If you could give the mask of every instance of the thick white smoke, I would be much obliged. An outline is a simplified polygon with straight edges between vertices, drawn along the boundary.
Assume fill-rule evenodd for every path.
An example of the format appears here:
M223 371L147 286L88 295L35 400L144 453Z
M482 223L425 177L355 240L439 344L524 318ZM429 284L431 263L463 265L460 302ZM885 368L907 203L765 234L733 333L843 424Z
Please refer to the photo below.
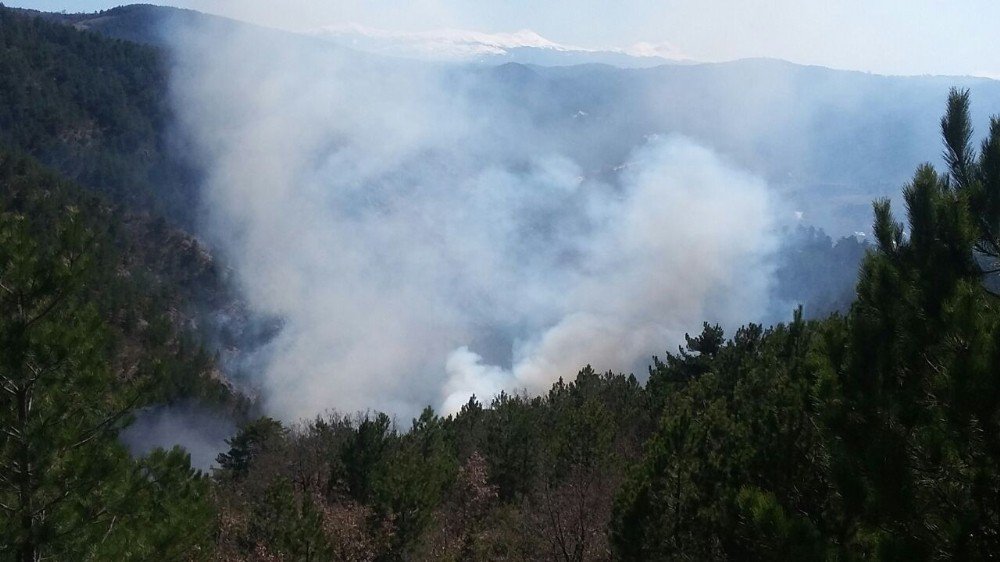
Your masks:
M724 163L713 152L683 137L649 137L616 172L599 175L554 148L566 143L545 126L532 124L515 104L489 103L490 71L375 59L299 38L264 35L234 28L226 31L176 30L174 93L179 119L211 171L204 190L205 226L234 266L249 301L261 311L284 318L284 329L262 356L260 386L271 414L291 420L332 408L344 411L380 409L408 416L427 403L452 412L473 393L485 400L501 390L543 391L560 376L571 378L581 366L629 371L710 319L732 325L763 315L769 274L764 261L773 248L772 203L763 182Z

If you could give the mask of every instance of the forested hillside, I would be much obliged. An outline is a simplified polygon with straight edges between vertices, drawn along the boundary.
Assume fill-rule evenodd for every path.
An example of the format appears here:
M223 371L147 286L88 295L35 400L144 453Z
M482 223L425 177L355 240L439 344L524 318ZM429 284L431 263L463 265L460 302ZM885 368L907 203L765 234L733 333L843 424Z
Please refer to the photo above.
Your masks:
M80 30L45 18L51 14L1 8L0 13L0 150L31 159L64 179L98 194L115 218L111 226L119 231L116 240L124 259L147 276L135 284L151 294L162 295L161 311L171 314L176 324L186 324L200 345L210 344L215 352L248 340L236 322L252 325L245 308L229 285L227 268L216 260L213 250L194 235L198 217L198 173L178 136L174 134L169 106L166 55L161 50Z
M770 327L749 324L729 335L708 324L681 349L655 361L644 386L631 376L582 370L573 381L557 383L545 397L502 395L484 404L474 398L455 416L440 417L428 409L408 427L397 427L386 415L329 416L289 428L266 417L242 428L214 477L220 496L219 556L225 559L329 559L558 560L987 559L1000 548L1000 426L1000 312L996 295L983 288L1000 252L1000 120L995 119L979 151L972 140L967 93L953 92L943 124L949 167L944 174L922 165L904 190L907 223L897 223L887 200L874 202L876 245L865 257L857 283L857 300L847 313L807 322L798 311L788 323Z
M167 71L163 54L152 48L123 41L111 40L9 9L0 9L0 145L24 152L72 180L108 195L113 201L163 214L182 225L191 225L197 205L194 172L184 163L182 147L172 142L167 94Z
M161 275L165 264L134 247L157 243L188 259L183 267L192 275L211 264L199 264L198 248L181 249L165 235L140 235L147 225L130 223L100 198L45 171L29 158L0 151L0 383L2 390L0 417L0 504L3 559L150 559L154 552L181 553L204 546L211 536L211 512L207 502L208 483L190 467L187 454L179 449L133 460L115 437L138 407L188 396L235 407L234 397L215 372L213 361L179 318L175 290Z
M207 480L191 468L187 453L179 449L133 460L116 436L144 406L193 400L237 414L249 407L220 372L214 352L207 347L204 313L232 303L225 287L225 272L202 244L178 228L183 215L162 216L181 195L183 168L166 153L165 79L156 51L85 33L2 9L0 15L0 275L3 409L0 413L0 496L1 559L181 559L210 545L213 527Z
M790 235L789 257L777 264L778 284L809 286L812 308L774 326L749 324L729 333L709 323L641 374L569 372L544 395L473 396L457 414L442 416L429 407L409 424L379 412L330 414L290 424L263 416L229 384L210 345L212 313L235 306L236 330L249 324L228 290L225 267L180 226L189 226L195 195L182 148L172 145L162 52L0 8L0 560L505 560L990 559L1000 548L1000 303L993 289L1000 255L1000 118L973 132L969 91L952 90L942 122L946 169L920 166L902 192L904 223L886 199L875 200L872 246L803 228ZM245 421L209 475L192 469L188 454L179 448L133 459L117 438L141 407L193 399L230 411Z
M970 89L983 106L969 115L976 126L986 126L990 109L1000 102L1000 81L964 76L888 76L762 59L746 59L733 62L626 68L597 64L546 67L520 64L454 66L450 86L459 92L469 88L476 105L502 113L506 122L538 124L547 133L530 139L539 152L556 151L586 164L582 172L588 177L611 177L648 135L680 134L702 141L779 189L793 211L803 211L806 225L820 227L836 237L867 230L869 203L874 196L898 196L896 187L922 161L938 162L933 117L951 85ZM247 34L261 45L295 41L327 49L331 55L348 52L360 59L364 55L313 36L289 34L187 10L135 4L92 14L41 14L47 18L102 35L168 48L178 29L198 30L203 35L218 37L233 33Z
M185 285L205 283L215 275L215 265L191 239L178 235L163 223L128 214L95 195L45 170L29 157L0 151L0 202L13 238L4 244L7 252L24 246L24 259L37 259L33 254L62 251L56 247L65 241L46 238L58 235L63 222L69 219L80 232L78 244L87 244L74 250L89 262L82 298L107 325L111 338L107 351L117 367L126 373L157 372L141 401L147 403L196 395L212 396L224 402L229 399L221 381L207 377L214 368L212 359L196 340L184 308ZM58 281L52 280L53 286L43 288L58 291ZM35 273L46 274L44 262ZM38 283L42 281L28 278L24 282Z

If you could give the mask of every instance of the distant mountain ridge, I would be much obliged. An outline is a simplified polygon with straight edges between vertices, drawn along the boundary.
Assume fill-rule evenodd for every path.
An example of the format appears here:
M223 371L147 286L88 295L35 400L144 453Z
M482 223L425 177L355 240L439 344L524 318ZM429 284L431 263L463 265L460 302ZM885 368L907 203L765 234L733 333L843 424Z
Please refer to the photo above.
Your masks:
M530 30L523 30L511 33L489 33L461 30L437 30L413 33L392 32L355 24L345 24L324 27L301 35L313 39L321 39L337 46L384 56L451 62L468 62L497 65L510 62L548 66L562 66L595 63L627 68L643 68L665 64L692 64L663 44L640 43L627 49L593 49L564 45L549 40ZM94 32L109 37L147 45L166 46L170 39L164 34L175 28L196 25L229 31L255 29L259 32L286 37L294 34L191 10L148 4L132 4L93 13L56 13L31 10L18 10L49 20L70 25L80 30Z
M13 10L47 20L72 26L77 30L93 32L107 37L150 46L163 47L169 46L169 34L175 29L194 26L221 31L233 31L243 29L254 29L265 34L288 35L287 33L193 10L149 4L131 4L106 10L90 13L60 13L21 9Z
M592 63L607 64L623 68L643 68L667 64L692 64L677 49L665 44L641 43L625 49L596 49L567 45L552 41L531 30L502 33L489 33L469 30L443 29L418 32L399 32L374 28L355 23L324 26L309 34L344 46L376 54L436 61L500 64L512 62L548 66L561 66Z
M255 34L263 44L288 40L328 46L331 56L347 54L359 64L385 64L387 72L443 65L456 84L476 83L470 94L476 103L546 128L552 134L535 140L538 150L559 153L580 162L587 174L613 177L634 150L651 135L681 134L711 148L736 165L769 181L789 208L787 213L838 236L868 231L872 198L895 195L917 165L941 150L936 140L940 105L952 86L971 89L975 103L972 109L973 126L984 132L990 108L1000 107L1000 82L984 78L933 76L889 76L803 65L775 59L747 59L723 63L663 64L642 68L627 67L615 57L601 63L599 55L556 43L530 32L494 35L458 32L404 35L350 26L338 40L275 30L187 10L134 4L94 14L35 14L100 34L167 48L172 25L194 26L211 35L220 30ZM423 63L405 59L403 52L372 53L384 41L386 48L406 41L418 45L445 45L471 55L472 61ZM360 35L375 36L379 44L351 43L343 38Z

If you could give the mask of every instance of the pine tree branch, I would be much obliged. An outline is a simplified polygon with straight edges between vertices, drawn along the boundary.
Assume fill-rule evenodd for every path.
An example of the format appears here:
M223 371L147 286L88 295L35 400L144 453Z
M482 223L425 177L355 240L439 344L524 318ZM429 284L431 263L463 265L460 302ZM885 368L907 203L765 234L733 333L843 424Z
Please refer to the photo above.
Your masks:
M19 442L23 442L23 437L20 432L15 429L12 429L8 427L3 427L0 432L6 435L12 439Z
M5 375L0 375L0 379L3 381L2 388L3 391L12 396L16 395L18 390L19 390L14 380L9 377Z
M64 452L75 449L91 441L100 435L104 429L125 416L128 412L132 410L137 403L140 397L140 393L136 393L132 400L122 409L106 418L85 434L90 434L75 443L64 449Z
M66 487L54 498L44 504L33 512L30 514L34 518L44 513L54 506L68 497L70 493L70 488Z
M117 515L112 517L111 522L107 531L102 538L101 543L103 545L112 532L114 527L117 520Z
M59 303L61 303L70 292L67 288L58 292L56 295L42 311L25 322L24 329L26 331L35 323L42 319L54 310Z
M29 378L25 386L25 390L30 390L33 385L44 376L53 372L62 367L68 360L65 356L48 367L40 368L30 363L27 363L27 368L31 371L33 376Z

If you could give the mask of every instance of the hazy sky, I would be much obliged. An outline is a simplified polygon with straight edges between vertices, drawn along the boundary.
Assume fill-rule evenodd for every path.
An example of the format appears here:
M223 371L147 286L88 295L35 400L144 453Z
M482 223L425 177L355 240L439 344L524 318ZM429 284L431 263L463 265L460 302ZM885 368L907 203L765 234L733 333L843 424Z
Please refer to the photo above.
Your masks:
M398 31L415 31L440 28L458 28L492 32L531 29L554 41L586 47L626 47L639 42L668 43L692 59L710 61L762 56L782 58L796 62L893 74L973 74L1000 78L997 25L1000 20L1000 3L993 0L967 0L959 3L940 0L652 0L439 0L186 0L159 2L237 18L275 27L309 29L329 24L351 22ZM101 0L8 1L7 5L57 11L94 11L119 4Z

